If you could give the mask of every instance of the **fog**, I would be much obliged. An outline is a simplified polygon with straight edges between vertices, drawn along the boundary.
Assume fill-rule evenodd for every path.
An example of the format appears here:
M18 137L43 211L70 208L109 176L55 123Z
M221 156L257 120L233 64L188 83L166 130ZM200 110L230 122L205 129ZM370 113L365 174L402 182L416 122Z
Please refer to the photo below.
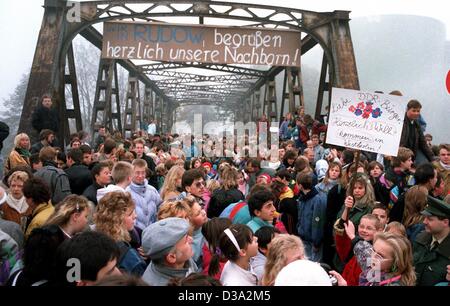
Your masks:
M449 103L450 97L445 88L445 76L450 68L449 15L444 6L446 1L422 1L412 0L407 2L399 0L361 1L286 1L282 5L318 11L352 10L350 24L361 89L368 90L380 90L387 93L395 89L400 90L405 96L418 99L423 104L423 114L428 124L427 131L434 136L434 143L449 142L447 132L450 127L449 121L450 111ZM1 60L0 75L0 113L2 100L7 98L13 91L23 73L29 71L33 57L43 12L43 1L37 0L14 1L13 0L0 1L0 16L1 20L0 37L4 43L0 51ZM305 98L307 103L307 112L314 113L322 51L317 47L307 53L303 60ZM281 5L273 1L258 1L242 1L271 5ZM428 15L432 17L408 15L404 14ZM375 16L372 14L384 14Z

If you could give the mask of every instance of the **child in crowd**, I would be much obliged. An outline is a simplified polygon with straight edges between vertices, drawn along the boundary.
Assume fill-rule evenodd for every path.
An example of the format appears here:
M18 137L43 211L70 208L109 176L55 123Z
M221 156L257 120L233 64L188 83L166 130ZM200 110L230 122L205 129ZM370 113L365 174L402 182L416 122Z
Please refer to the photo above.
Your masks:
M411 244L405 236L397 235L390 233L377 233L374 238L374 241L372 251L370 271L366 279L368 281L360 285L377 286L414 286L416 282L416 274L413 265L413 257Z
M262 283L262 279L264 274L264 267L266 262L266 258L272 239L277 236L280 232L277 228L265 226L260 228L260 229L256 231L255 235L258 239L258 252L256 256L252 258L250 263L252 267L258 278L258 283Z
M263 226L273 226L272 223L276 212L274 204L274 197L272 192L268 190L264 190L253 193L250 197L248 201L248 207L250 214L252 218L250 222L247 223L247 225L254 233Z
M250 264L250 259L257 255L258 248L257 237L253 235L252 231L248 226L239 224L232 224L230 227L224 230L220 237L220 249L222 253L228 260L223 269L220 281L225 286L256 286L258 283L258 279Z
M322 182L321 182L315 186L317 190L319 193L328 194L329 191L335 186L340 183L340 181L342 173L342 168L340 164L336 162L331 162L329 165L328 169Z
M376 233L382 230L381 224L378 218L370 213L362 217L358 226L358 237L355 233L355 225L349 219L348 223L344 223L345 233L341 234L336 233L336 250L338 255L342 262L346 263L342 273L342 275L347 282L349 286L356 286L364 280L370 267L370 263L368 260L371 256L372 242Z
M306 259L303 244L299 237L292 235L284 234L280 234L273 238L267 253L266 258L267 258L264 270L264 275L262 281L262 286L273 286L276 278L281 269L293 261L302 259Z
M327 204L326 199L326 195L317 191L312 182L313 180L309 174L302 173L297 176L297 180L301 193L298 200L298 218L297 231L304 244L306 256L312 261L320 262L322 258L325 216L326 218L326 208Z
M399 222L395 221L388 223L385 232L388 233L390 233L402 236L407 237L407 230L406 230L404 225Z
M389 221L389 211L387 207L379 202L375 202L375 205L372 211L372 214L376 216L379 220L381 224L383 231L386 231L387 224Z
M392 210L393 206L396 204L407 189L415 184L414 178L411 171L412 171L414 153L408 148L400 147L398 151L398 155L392 158L391 167L386 169L385 174L380 178L380 182L389 190L389 200L388 207Z
M406 231L408 238L411 242L415 241L417 235L421 232L425 230L425 226L423 223L424 217L421 213L427 204L427 199L428 191L426 187L417 185L410 188L405 194L405 205L403 214L402 223L406 229Z
M338 215L343 220L351 220L356 228L359 224L360 220L362 216L371 212L375 204L375 197L374 193L373 188L366 174L358 173L356 177L352 178L349 184L346 194L347 196L344 201L344 207L342 207L341 211Z
M211 276L218 280L219 280L224 266L227 260L222 253L219 247L220 236L224 231L226 229L230 227L232 223L229 218L213 218L204 224L201 231L206 241L202 248L203 258L203 274Z

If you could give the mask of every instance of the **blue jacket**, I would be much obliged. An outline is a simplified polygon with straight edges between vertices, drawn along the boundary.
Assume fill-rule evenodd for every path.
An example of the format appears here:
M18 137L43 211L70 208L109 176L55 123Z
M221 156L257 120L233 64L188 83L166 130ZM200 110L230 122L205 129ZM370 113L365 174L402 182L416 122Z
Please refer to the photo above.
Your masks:
M251 221L249 221L246 225L254 232L252 233L256 233L256 231L262 227L267 226L273 227L274 226L270 223L261 219L261 218L254 216Z
M300 238L311 243L318 248L322 242L324 234L324 227L326 214L327 196L318 192L314 186L308 194L300 196L298 202L298 221L297 228Z
M418 223L420 224L416 224L409 226L406 230L406 232L407 236L411 243L412 243L415 241L418 234L425 230L425 225L422 223Z
M287 120L283 121L280 127L280 129L279 133L282 140L286 140L289 139L288 136L288 126L289 122L290 121Z
M146 179L143 185L139 185L132 182L125 190L131 193L132 198L135 203L136 207L137 220L136 221L136 226L143 230L144 229L151 224L157 221L157 210L162 201L158 192L153 186L149 185Z

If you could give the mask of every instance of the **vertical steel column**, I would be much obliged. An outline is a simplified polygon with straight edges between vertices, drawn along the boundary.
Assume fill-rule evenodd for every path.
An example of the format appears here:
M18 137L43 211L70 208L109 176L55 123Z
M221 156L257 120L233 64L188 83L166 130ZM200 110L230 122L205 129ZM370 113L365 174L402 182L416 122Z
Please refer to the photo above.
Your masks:
M44 5L45 10L37 43L29 78L18 131L27 133L30 137L31 143L38 141L38 132L32 127L31 122L32 114L40 102L43 94L50 93L52 96L53 107L57 109L60 116L64 116L64 110L61 106L61 84L63 80L64 67L59 65L60 57L60 53L66 28L64 19L65 15L66 1L62 0L57 1L45 0ZM64 138L63 129L59 129L62 131L57 131L58 138L62 140Z
M92 114L91 127L92 139L94 139L94 135L98 130L99 126L103 125L109 132L113 132L113 118L118 120L118 126L120 126L120 105L118 97L118 84L117 79L116 64L115 60L107 59L100 59L95 95ZM116 112L112 113L112 95L116 94ZM114 87L113 84L113 79L114 81Z
M318 93L316 106L315 113L315 119L319 119L320 118L323 102L324 95L325 91L329 91L329 84L326 80L327 73L328 67L328 63L325 54L323 55L322 64L320 77L319 84Z
M124 114L124 129L123 133L126 138L128 131L131 137L131 135L137 128L140 129L141 111L140 107L140 103L139 82L136 76L130 73L129 75L128 82L126 98L126 102ZM139 124L139 127L136 125Z
M74 56L72 43L67 54L66 62L68 67L69 74L64 74L64 82L61 83L62 87L61 91L63 94L61 97L61 106L64 110L64 116L61 118L60 116L61 123L60 128L62 128L62 133L63 133L65 142L68 143L69 141L69 137L71 133L69 123L69 119L75 119L75 126L76 132L82 130L82 122L81 117L79 97L77 80ZM65 86L70 84L71 88L72 99L73 109L68 109L65 97ZM63 139L60 139L60 144L63 145L64 144Z
M266 82L265 94L264 105L264 110L269 122L276 121L277 121L277 109L276 88L276 83L273 79Z

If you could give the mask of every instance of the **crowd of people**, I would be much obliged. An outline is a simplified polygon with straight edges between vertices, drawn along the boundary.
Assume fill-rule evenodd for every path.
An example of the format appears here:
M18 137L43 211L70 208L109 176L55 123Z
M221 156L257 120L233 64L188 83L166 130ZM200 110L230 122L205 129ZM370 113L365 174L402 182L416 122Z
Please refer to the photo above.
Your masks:
M85 131L72 134L68 147L61 147L55 137L58 123L51 108L51 97L45 95L33 118L33 126L39 134L39 141L31 144L29 135L19 131L14 140L14 149L4 155L3 174L0 191L0 284L8 286L149 285L185 286L189 285L236 286L336 285L341 286L448 286L450 279L450 144L434 146L419 122L421 103L411 99L406 110L403 132L397 156L388 156L327 145L322 141L327 128L325 120L315 120L301 108L294 114L288 113L281 124L277 154L267 150L251 156L251 135L245 136L245 147L239 148L233 139L224 137L158 134L153 125L150 131L140 129L125 139L119 131L108 131L102 125L92 143ZM0 141L7 137L6 128L1 124Z

